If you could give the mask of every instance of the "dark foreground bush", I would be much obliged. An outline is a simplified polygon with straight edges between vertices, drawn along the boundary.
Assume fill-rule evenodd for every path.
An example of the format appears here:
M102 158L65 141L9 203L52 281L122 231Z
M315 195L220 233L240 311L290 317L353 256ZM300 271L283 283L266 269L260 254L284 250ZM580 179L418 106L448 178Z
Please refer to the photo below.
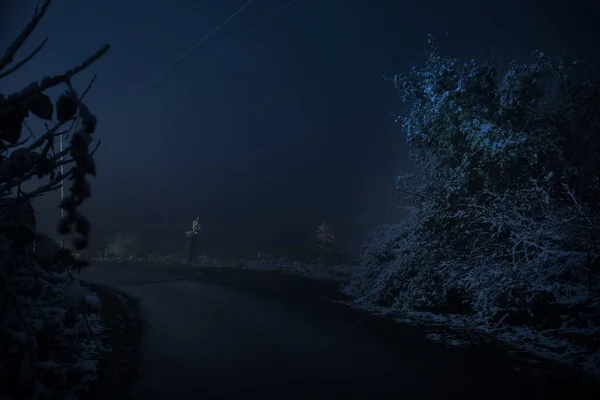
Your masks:
M90 195L90 187L86 177L95 174L95 162L89 148L97 121L82 101L87 91L79 95L70 83L72 77L99 59L109 48L104 47L77 66L60 75L48 76L17 93L6 96L0 94L0 397L20 399L57 398L66 399L84 391L88 380L93 378L98 353L103 350L96 334L100 327L98 320L88 314L99 306L97 298L80 286L72 271L87 264L82 260L76 259L70 250L62 249L53 239L36 231L35 216L31 202L35 198L60 187L64 181L68 183L68 194L59 206L65 211L58 232L69 236L71 246L77 250L86 249L91 225L77 210ZM14 63L14 57L44 15L51 1L46 1L35 13L31 21L0 58L0 79L5 79L31 60L43 47L46 41L20 61ZM46 131L35 136L27 123L30 113L46 122ZM44 92L61 84L66 90L54 103ZM61 150L57 144L61 137L66 137L66 147Z

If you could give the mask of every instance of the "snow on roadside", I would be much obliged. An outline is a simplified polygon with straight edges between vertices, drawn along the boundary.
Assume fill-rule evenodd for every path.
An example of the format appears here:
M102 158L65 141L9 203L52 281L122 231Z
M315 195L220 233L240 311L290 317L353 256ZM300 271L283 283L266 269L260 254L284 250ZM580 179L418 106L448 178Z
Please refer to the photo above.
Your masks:
M555 361L568 367L572 370L593 377L600 377L600 353L589 349L572 340L561 338L559 329L539 331L523 326L511 326L505 325L497 326L485 323L473 317L453 314L444 315L425 311L405 310L398 310L387 307L381 307L363 303L350 303L349 305L376 315L386 316L400 323L421 327L425 329L430 340L441 342L451 346L465 346L478 342L489 342L497 340L508 346L509 352L524 356L529 355L540 358ZM581 335L591 339L600 337L600 328L595 327L580 331Z
M231 268L235 268L268 271L272 271L306 277L321 280L341 281L343 282L348 280L350 276L351 266L346 264L334 265L321 265L314 263L308 263L297 261L288 261L282 258L278 259L270 258L251 260L242 260L224 261L215 259L201 258L196 263L187 263L183 257L170 256L168 257L131 258L126 259L99 257L92 258L93 261L127 262L130 261L156 263L171 265L186 265L192 267Z
M281 259L277 260L253 260L239 263L238 265L230 265L248 269L274 271L321 280L344 281L348 279L351 267L347 265L339 265L325 266L295 261L291 262Z

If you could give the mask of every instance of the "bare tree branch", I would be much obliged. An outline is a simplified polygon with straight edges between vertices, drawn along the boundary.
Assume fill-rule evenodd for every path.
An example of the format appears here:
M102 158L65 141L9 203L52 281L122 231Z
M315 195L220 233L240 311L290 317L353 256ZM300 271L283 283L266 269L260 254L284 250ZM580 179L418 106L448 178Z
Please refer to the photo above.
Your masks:
M49 38L45 38L39 46L28 56L4 72L0 72L0 79L4 78L13 73L22 67L34 57L38 52L42 50L48 39Z
M36 27L42 18L45 14L48 7L52 0L46 0L43 4L38 12L37 7L32 19L29 23L11 45L7 49L4 55L0 59L0 72L8 65L13 62L14 55L15 55L33 31Z
M58 189L62 185L62 181L67 178L73 174L73 170L70 170L65 173L58 176L54 179L45 185L40 186L35 190L31 192L24 192L21 198L23 202L27 201L35 197L50 191Z
M94 154L101 144L101 139L98 139L98 141L96 145L92 151L90 153L91 156L95 155Z
M19 104L24 100L33 95L44 91L50 88L60 84L69 82L71 78L91 65L99 59L110 49L110 45L106 44L91 56L82 62L79 66L75 67L60 75L56 76L48 76L42 79L41 83L36 87L24 92L9 95L7 103L12 104Z
M93 85L97 77L97 74L94 74L90 82L84 91L80 98L80 101L82 101Z
M31 139L34 135L33 133L27 125L28 130L30 131L30 135L25 139L12 145L6 146L6 149L11 149L19 147L23 145Z

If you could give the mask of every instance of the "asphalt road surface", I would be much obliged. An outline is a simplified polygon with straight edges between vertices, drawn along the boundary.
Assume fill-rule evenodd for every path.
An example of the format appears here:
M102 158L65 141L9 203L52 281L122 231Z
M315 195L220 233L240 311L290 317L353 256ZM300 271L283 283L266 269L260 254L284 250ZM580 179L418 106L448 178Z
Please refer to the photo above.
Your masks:
M576 393L582 386L572 382L561 382L555 377L522 375L529 363L520 364L506 355L505 351L495 348L452 348L427 340L418 329L384 322L378 317L357 317L358 312L327 300L327 294L335 292L333 287L304 279L249 272L239 275L231 271L216 274L194 273L181 269L133 264L108 264L89 268L82 272L82 280L112 287L140 300L141 312L146 325L142 344L141 377L132 387L130 394L135 399L424 399L446 398L467 399L519 399L584 398L584 393Z

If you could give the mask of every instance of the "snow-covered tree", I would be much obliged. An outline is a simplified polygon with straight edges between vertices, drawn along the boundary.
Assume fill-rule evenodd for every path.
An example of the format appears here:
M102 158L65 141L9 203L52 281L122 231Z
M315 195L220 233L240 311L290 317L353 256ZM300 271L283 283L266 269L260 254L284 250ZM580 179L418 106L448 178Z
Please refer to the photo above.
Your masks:
M334 244L334 236L330 228L328 222L324 221L317 227L315 236L313 238L319 247L330 252L333 248Z
M188 241L187 244L188 256L186 261L191 262L196 258L196 251L198 242L200 235L201 226L199 223L199 217L198 217L192 221L191 229L185 232Z
M417 168L417 173L398 177L398 189L419 211L400 226L375 229L363 248L362 265L350 289L367 301L402 307L449 307L455 311L475 313L486 320L544 326L557 326L566 313L582 323L577 314L599 302L597 259L600 213L597 201L600 197L600 89L588 64L565 57L554 58L538 51L530 59L512 60L507 67L500 67L493 58L484 62L440 57L434 38L429 36L429 56L424 66L392 79L408 106L408 112L398 119L406 136L409 153Z
M535 53L530 61L512 60L503 74L493 59L481 64L473 60L461 62L457 59L444 59L438 53L434 39L429 37L430 55L423 69L414 68L408 75L396 75L393 82L401 90L404 101L410 104L410 112L400 120L406 135L411 157L419 168L419 180L411 192L418 201L425 200L448 204L456 199L492 191L515 190L532 187L532 180L547 181L550 189L564 200L568 199L563 185L568 185L583 202L599 196L600 156L600 141L597 136L598 85L591 78L587 64L564 57L555 59L539 51ZM403 176L398 180L401 185L414 176Z
M90 223L78 211L79 206L90 197L90 186L86 178L96 170L92 152L89 147L96 127L96 120L83 101L88 89L79 94L70 82L73 77L99 59L109 49L107 44L77 66L57 75L51 75L32 83L19 92L7 95L0 94L0 305L0 397L25 399L32 398L63 398L90 369L83 355L93 342L92 323L86 314L89 308L98 304L97 299L87 293L71 273L72 269L85 265L85 261L75 259L70 250L61 248L48 237L36 231L35 216L31 201L37 197L61 187L64 181L68 186L68 194L60 205L64 212L58 233L68 235L74 248L80 250L88 246ZM35 12L31 21L0 57L0 79L11 78L13 73L32 60L45 45L46 39L30 54L17 61L14 58L44 15L51 1L47 0ZM28 119L30 115L46 121L46 130L36 134L29 129ZM65 92L54 102L44 92L52 87L65 87ZM61 152L56 142L61 136L67 138L67 145ZM42 183L35 187L35 179Z
M324 266L328 263L332 262L333 257L335 253L335 237L333 234L329 225L325 220L319 225L317 226L315 236L311 238L317 246L317 260Z

